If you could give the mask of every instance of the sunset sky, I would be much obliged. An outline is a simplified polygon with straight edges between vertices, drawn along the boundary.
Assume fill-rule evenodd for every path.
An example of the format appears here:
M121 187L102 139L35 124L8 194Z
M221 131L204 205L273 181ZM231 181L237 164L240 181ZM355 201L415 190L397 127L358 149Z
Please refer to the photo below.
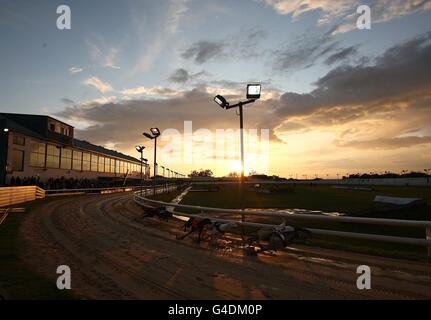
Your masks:
M431 168L431 1L409 0L358 1L352 0L267 0L50 1L0 0L0 83L1 111L50 115L75 126L77 138L118 150L137 157L134 145L146 145L145 155L152 163L152 143L141 135L153 125L161 129L159 164L184 173L201 168L210 168L219 176L239 169L238 132L225 140L216 135L218 129L238 130L239 120L234 110L224 111L213 102L214 95L221 93L232 102L244 99L247 82L262 83L262 99L245 108L245 128L257 130L259 139L246 135L246 171L297 177L319 175L323 177L356 172L416 170ZM56 8L62 4L71 6L72 30L58 30ZM372 30L358 30L356 8L362 4L371 6ZM191 121L191 135L183 133Z

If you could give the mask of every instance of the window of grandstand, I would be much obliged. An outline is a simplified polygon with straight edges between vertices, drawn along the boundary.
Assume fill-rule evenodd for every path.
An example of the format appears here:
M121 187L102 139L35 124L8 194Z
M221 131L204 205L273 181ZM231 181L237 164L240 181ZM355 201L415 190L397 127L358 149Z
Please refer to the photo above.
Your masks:
M82 169L82 155L83 153L79 151L74 150L73 153L72 169L76 171L81 171Z
M93 154L91 154L91 171L93 172L97 172L98 170L98 156Z
M101 156L99 156L98 165L98 172L104 172L105 158Z
M111 173L115 173L115 161L116 161L115 159L111 159L110 167L110 171Z
M45 143L33 142L31 143L30 152L30 166L40 167L44 167L45 165Z
M46 162L46 166L49 168L59 168L60 162L60 148L54 145L52 145L48 144L47 147Z
M91 169L91 161L90 154L88 153L83 153L82 160L82 171L90 171Z
M13 144L23 146L25 146L25 138L22 136L14 134L13 137Z
M12 170L15 171L23 171L24 159L24 151L14 149L12 153Z
M64 149L61 150L61 169L63 169L70 170L72 166L72 151L73 150L64 148Z
M111 159L109 158L105 158L105 161L104 172L109 173L110 171L110 163Z

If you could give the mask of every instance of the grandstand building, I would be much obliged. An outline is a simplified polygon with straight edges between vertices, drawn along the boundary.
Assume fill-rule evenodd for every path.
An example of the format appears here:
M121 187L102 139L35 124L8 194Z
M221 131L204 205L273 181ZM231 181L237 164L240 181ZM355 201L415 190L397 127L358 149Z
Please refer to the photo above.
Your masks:
M1 170L0 175L0 185L7 184L12 178L37 177L42 181L46 181L51 178L67 178L108 179L114 180L123 179L127 176L128 179L140 179L141 165L140 160L124 154L74 138L74 127L49 116L6 113L0 113L1 144L0 159ZM143 167L144 174L148 178L149 168Z

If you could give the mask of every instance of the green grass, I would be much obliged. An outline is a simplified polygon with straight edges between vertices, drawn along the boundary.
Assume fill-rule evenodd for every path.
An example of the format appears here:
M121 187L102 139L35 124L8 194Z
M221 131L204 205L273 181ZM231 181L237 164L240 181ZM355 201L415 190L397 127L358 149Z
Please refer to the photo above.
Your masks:
M6 219L0 226L0 293L4 295L8 299L18 299L22 300L43 299L73 299L74 297L70 291L58 290L55 281L46 278L38 274L25 266L19 255L20 241L18 235L20 226L25 216L31 212L36 206L43 202L52 200L39 200L34 202L16 206L26 208L26 213L10 213Z
M294 208L316 210L320 210L330 212L336 211L346 213L350 215L366 213L371 210L374 211L396 207L394 206L374 202L374 196L380 195L424 198L429 203L431 203L431 188L423 187L397 187L379 186L373 187L374 191L363 191L335 189L330 186L310 186L306 185L288 186L283 186L276 189L271 194L259 193L250 185L246 185L244 189L244 204L246 208ZM229 208L240 208L241 206L238 185L220 185L220 192L190 192L185 198L182 203L203 206ZM206 186L194 186L194 189L202 189ZM431 212L429 218L431 220Z
M372 191L364 191L335 189L330 186L316 186L299 185L295 186L284 186L273 190L271 194L257 193L250 185L244 189L244 202L246 208L295 208L326 211L331 212L343 212L350 215L379 218L386 218L410 220L431 220L431 210L429 205L402 209L396 206L377 203L373 201L376 195L411 197L423 198L431 204L431 188L423 187L409 187L375 186ZM426 248L417 246L392 244L388 243L350 239L328 236L315 236L309 245L352 251L362 253L405 258L417 260L427 260ZM325 229L351 232L377 234L419 238L425 238L425 230L417 228L394 227L345 223L309 222L304 223L290 222L294 225L317 229ZM241 208L239 189L239 185L221 185L219 192L190 192L180 204L185 204L236 209ZM264 218L265 222L277 224L282 222L282 219ZM252 217L247 217L247 221L261 221L262 218ZM206 186L196 186L195 189L202 189ZM185 210L190 213L196 213L191 210Z

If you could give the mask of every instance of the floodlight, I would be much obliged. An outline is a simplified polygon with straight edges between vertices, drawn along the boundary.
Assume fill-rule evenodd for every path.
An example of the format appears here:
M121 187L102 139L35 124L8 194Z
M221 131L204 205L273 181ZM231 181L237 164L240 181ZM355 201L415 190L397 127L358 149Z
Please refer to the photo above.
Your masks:
M248 84L247 87L247 99L260 99L261 93L261 85L259 84Z
M160 130L157 128L151 128L150 130L153 135L155 136L159 136L160 134Z
M150 139L153 139L154 137L147 133L143 133L144 136Z
M8 132L10 130L8 128L4 128L3 130L4 132Z
M225 108L230 105L228 103L226 100L223 96L219 95L218 95L214 97L214 100L220 107Z
M136 146L135 148L137 151L138 152L142 152L145 148L145 146L138 146L140 145Z

